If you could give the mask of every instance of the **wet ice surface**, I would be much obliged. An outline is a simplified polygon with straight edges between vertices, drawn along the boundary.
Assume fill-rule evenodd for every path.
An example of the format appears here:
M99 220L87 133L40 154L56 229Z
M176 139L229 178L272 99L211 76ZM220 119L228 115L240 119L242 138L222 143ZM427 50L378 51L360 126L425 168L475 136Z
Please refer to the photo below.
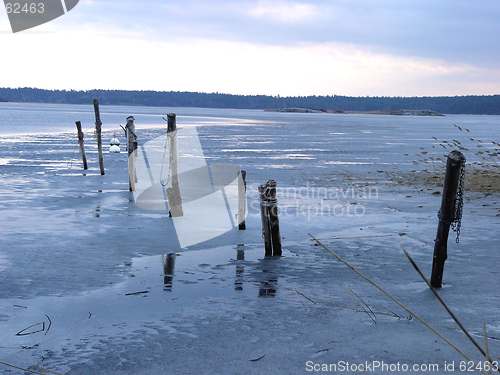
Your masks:
M499 136L492 130L497 124L496 116L449 116L442 118L406 118L386 116L263 113L256 111L226 111L178 109L178 126L197 126L207 162L232 162L247 171L249 213L246 231L234 231L184 250L179 247L171 220L162 212L140 210L135 205L127 184L127 160L119 127L113 123L102 138L107 142L115 132L122 142L122 154L105 154L106 176L99 176L93 134L86 133L86 148L90 169L83 172L74 133L2 137L0 156L2 228L0 254L0 361L26 368L32 363L65 374L149 374L154 373L191 374L287 374L306 373L306 362L323 363L382 361L389 363L458 363L463 358L404 311L311 240L310 233L421 315L471 355L480 359L413 269L401 250L406 249L427 276L430 272L440 196L431 194L437 189L400 186L390 173L423 167L412 162L422 146L428 149L439 139L457 138L453 123L470 128L476 137L492 140ZM485 322L491 338L500 338L500 330L496 240L498 197L486 196L466 202L460 244L455 244L451 233L441 295L472 333L479 335ZM284 253L282 259L265 259L260 229L256 186L272 178L277 180ZM145 142L163 133L156 109L108 107L101 117L122 122L131 113L137 118L139 142ZM377 325L364 313L347 309L359 307L346 285L375 311ZM490 339L490 352L499 353L498 339ZM84 113L91 118L91 112L77 108L65 116ZM17 373L4 366L1 373ZM386 315L386 308L400 316ZM47 115L58 118L57 110Z

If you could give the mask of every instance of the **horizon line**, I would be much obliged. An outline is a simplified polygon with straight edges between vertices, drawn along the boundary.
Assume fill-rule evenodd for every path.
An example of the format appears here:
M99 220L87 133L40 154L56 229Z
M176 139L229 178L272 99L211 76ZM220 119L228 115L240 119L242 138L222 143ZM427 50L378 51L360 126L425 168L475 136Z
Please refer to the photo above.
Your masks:
M451 95L439 95L431 96L433 95L411 96L386 96L388 95L381 96L361 95L357 96L332 94L328 95L303 95L287 96L264 94L235 94L219 92L218 91L212 92L184 91L174 91L176 90L164 91L139 89L101 89L97 88L85 90L65 89L50 89L35 87L0 87L0 90L5 89L14 90L23 89L27 89L49 91L83 92L102 91L142 92L167 93L187 93L191 94L214 95L240 96L249 97L257 97L261 96L275 98L297 98L320 97L334 97L357 98L445 98L468 97L489 97L500 96L500 94L473 94Z

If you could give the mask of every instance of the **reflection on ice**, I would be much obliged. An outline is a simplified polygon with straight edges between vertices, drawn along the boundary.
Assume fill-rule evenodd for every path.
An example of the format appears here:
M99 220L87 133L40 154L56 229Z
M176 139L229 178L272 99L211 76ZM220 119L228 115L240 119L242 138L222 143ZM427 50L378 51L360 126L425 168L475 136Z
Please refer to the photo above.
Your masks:
M280 266L287 256L279 259L263 259L263 248L239 245L154 256L136 258L122 267L131 276L119 284L62 299L56 296L20 300L14 299L4 300L0 308L0 331L3 335L2 345L4 357L17 356L20 348L29 347L34 351L23 353L29 361L37 362L41 356L49 357L55 355L65 357L71 353L72 363L84 363L95 354L100 340L109 340L143 329L152 321L162 329L178 333L170 318L173 314L198 305L204 301L222 301L226 298L245 297L273 297L277 295ZM22 337L14 335L19 331L40 321L46 321L44 329ZM48 331L48 317L54 323ZM0 267L4 264L0 255ZM23 307L13 309L12 305Z
M159 291L158 285L162 285L162 289L169 292L181 301L186 301L213 296L230 296L235 291L256 296L272 296L276 294L278 281L280 258L265 258L263 250L258 247L246 247L239 245L235 247L229 246L199 251L191 251L155 256L137 258L132 261L131 268L134 272L133 277L119 286L120 290L128 291L146 288L151 296ZM163 276L162 284L158 283Z
M244 266L242 262L238 262L236 266L235 287L235 291L239 291L243 290L243 286ZM242 245L238 245L237 248L237 261L244 261L245 259L245 252Z
M174 274L175 262L176 255L175 253L171 253L162 257L163 264L164 278L164 290L168 291L172 291L173 278Z
M374 165L374 163L372 162L358 162L340 161L327 161L323 163L325 164L338 165ZM391 164L389 163L376 163L379 164Z

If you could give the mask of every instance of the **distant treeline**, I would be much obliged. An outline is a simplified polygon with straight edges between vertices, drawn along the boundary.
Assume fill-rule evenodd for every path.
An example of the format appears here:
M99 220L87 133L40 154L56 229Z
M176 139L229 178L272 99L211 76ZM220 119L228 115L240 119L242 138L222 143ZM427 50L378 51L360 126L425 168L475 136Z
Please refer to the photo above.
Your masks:
M99 99L99 104L175 107L233 108L238 109L266 109L300 107L320 110L365 111L408 109L414 110L425 109L447 114L481 114L500 115L500 95L480 96L424 97L370 97L328 96L308 96L288 97L257 95L236 95L215 93L138 91L110 90L92 90L84 91L48 90L32 88L0 88L0 101L17 102L79 104L91 104L94 98Z

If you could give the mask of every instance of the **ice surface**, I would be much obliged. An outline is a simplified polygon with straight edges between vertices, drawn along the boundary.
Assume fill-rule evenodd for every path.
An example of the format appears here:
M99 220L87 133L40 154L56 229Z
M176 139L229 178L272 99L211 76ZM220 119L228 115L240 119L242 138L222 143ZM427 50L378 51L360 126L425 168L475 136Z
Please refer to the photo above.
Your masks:
M1 254L0 252L0 272L6 269L9 264L9 261L6 254Z
M442 163L429 161L428 155L439 157L449 151L438 145L443 140L479 138L489 147L498 139L498 116L399 117L367 115L285 114L252 111L125 107L102 107L104 141L115 135L124 141L117 124L131 114L136 118L140 145L165 133L165 125L160 115L176 111L178 127L196 128L207 163L234 163L247 172L248 194L247 231L232 230L216 238L182 250L172 219L164 212L143 210L136 206L128 187L126 152L104 155L106 175L100 177L92 132L85 133L90 170L84 171L76 147L76 131L70 130L77 119L92 126L92 106L0 105L0 129L8 128L7 121L20 124L40 112L38 124L17 128L27 132L50 121L43 134L1 136L0 197L2 231L0 235L0 361L37 371L29 362L65 374L307 374L306 361L327 365L340 361L420 364L454 362L457 369L462 357L407 313L312 241L309 232L423 317L476 360L482 359L435 299L403 254L404 248L429 277L440 200L439 186L407 181L413 170L442 168ZM499 354L500 309L497 242L498 194L467 194L460 243L456 244L451 232L441 295L480 343L484 322L490 335L490 353ZM285 257L265 260L260 224L257 186L270 179L277 179L281 232ZM376 325L359 307L346 285L374 310ZM18 336L19 331L39 322L44 331ZM480 160L472 151L466 155L469 161ZM469 129L470 133L459 132L453 124ZM19 371L3 366L0 373ZM415 155L427 151L427 161Z

